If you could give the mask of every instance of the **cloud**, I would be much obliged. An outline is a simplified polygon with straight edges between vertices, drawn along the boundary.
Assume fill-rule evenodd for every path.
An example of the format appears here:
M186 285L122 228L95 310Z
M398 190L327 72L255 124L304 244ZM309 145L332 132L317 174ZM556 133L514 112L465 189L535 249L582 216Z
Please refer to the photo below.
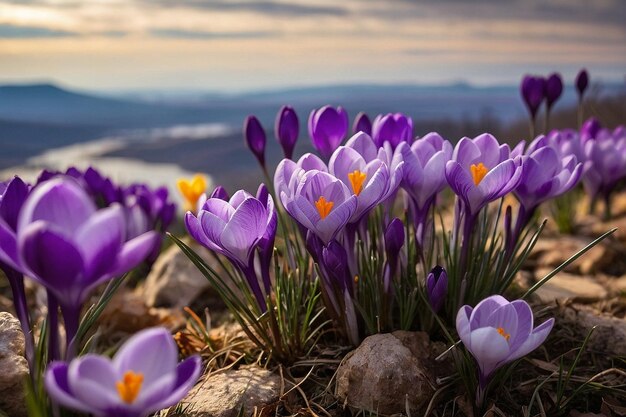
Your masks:
M148 32L153 36L159 38L188 39L192 40L223 39L255 39L275 37L280 36L280 32L270 31L256 31L234 32L213 32L173 29L153 29Z
M80 36L78 33L69 31L59 30L42 27L28 26L22 26L7 24L0 24L0 39L21 39L44 38L54 38L73 37Z
M175 2L177 7L182 7L206 10L223 11L247 11L266 15L293 16L345 16L349 14L349 10L347 8L335 5L321 5L315 2L303 3L274 1L270 0L249 1L233 0L183 0ZM171 7L173 3L169 0L159 0L155 1L147 0L142 0L145 4L152 5L157 5Z

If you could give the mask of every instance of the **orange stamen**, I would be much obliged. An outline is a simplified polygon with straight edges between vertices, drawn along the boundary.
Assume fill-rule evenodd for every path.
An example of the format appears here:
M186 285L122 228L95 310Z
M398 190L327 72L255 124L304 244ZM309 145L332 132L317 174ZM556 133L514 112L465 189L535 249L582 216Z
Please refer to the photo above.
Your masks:
M489 171L487 167L486 168L482 162L478 164L471 164L470 169L475 185L478 186L479 184Z
M135 373L132 371L127 371L124 375L122 380L117 382L116 385L120 398L127 404L132 404L137 397L141 388L143 381L144 376L140 373Z
M505 338L506 341L508 342L510 338L510 334L507 333L502 327L498 327L497 330L500 335Z
M352 191L353 189L354 194L358 196L362 190L364 182L367 176L366 174L358 170L354 170L354 171L348 174L348 178L352 186Z
M326 218L332 209L334 204L332 201L327 201L322 195L315 203L315 205L321 218L322 219Z

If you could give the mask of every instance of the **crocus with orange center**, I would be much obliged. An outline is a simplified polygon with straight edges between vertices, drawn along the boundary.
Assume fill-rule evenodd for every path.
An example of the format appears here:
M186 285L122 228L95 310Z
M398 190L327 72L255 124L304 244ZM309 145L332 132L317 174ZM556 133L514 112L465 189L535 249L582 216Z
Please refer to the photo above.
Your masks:
M184 198L187 210L195 211L197 207L197 203L200 197L205 193L207 186L206 178L202 174L197 174L191 179L182 178L177 181L177 186Z
M68 362L54 362L49 365L44 378L45 387L52 401L61 406L87 414L102 417L143 417L178 403L194 385L199 377L202 369L200 356L195 355L178 364L178 349L172 335L164 328L154 328L141 331L130 338L118 351L112 359L94 354L87 354Z

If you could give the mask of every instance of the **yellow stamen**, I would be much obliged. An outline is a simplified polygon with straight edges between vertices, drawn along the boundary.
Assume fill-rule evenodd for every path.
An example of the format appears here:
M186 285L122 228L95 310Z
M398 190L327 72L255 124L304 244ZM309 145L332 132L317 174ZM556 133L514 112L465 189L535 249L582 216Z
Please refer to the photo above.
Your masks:
M357 284L358 284L359 280L359 276L357 275L355 275L354 278L354 283Z
M132 404L137 397L141 388L143 381L144 376L140 373L135 373L132 371L127 371L124 375L122 380L117 382L116 385L120 398L127 404Z
M182 178L177 181L177 185L181 193L185 199L188 207L193 211L197 210L196 209L196 205L201 195L206 191L207 183L206 179L203 175L197 174L190 180Z
M471 164L470 169L475 185L478 186L479 184L489 171L487 167L486 168L482 162L478 163L480 164Z
M510 334L507 333L502 327L498 327L497 330L500 335L505 338L506 341L508 342L510 338Z
M358 170L348 173L348 178L352 186L352 191L353 189L354 194L358 196L362 190L364 182L367 176L366 174Z
M315 205L321 218L322 219L323 219L328 216L334 204L332 201L327 201L322 195L315 203Z

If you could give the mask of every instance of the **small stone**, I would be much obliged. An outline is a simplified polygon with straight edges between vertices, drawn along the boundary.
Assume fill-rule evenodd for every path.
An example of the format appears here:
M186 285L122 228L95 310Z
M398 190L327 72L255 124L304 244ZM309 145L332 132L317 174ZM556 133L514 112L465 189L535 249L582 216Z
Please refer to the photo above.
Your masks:
M604 287L595 281L592 277L576 275L561 271L538 289L534 294L542 303L550 303L556 301L562 301L566 299L570 299L582 302L591 302L606 298L608 293ZM537 281L550 273L551 269L541 269L537 271L535 276Z
M581 305L571 305L562 307L560 314L565 326L572 326L578 330L582 337L586 337L593 327L597 326L589 340L589 344L588 349L595 352L601 353L615 357L622 357L626 356L626 320L603 314L587 306Z
M429 403L435 391L435 383L433 353L428 335L423 332L406 332L398 331L391 334L377 334L366 338L358 348L348 354L337 371L336 394L340 401L352 408L388 415L406 412L407 405L412 412L417 412Z
M265 414L260 411L276 405L280 398L281 381L279 376L266 369L254 365L211 375L191 390L181 402L180 407L185 410L185 416L192 417L237 417L243 409L242 415L273 415L273 412Z
M0 312L0 409L12 417L19 417L26 416L25 397L25 392L24 385L29 374L28 365L24 355L25 343L24 334L22 333L19 321L9 313L5 312Z
M164 307L181 308L190 305L194 299L210 287L210 283L187 256L183 253L177 245L173 245L159 256L142 287L143 294L148 307ZM190 247L218 272L222 271L210 257L207 249L192 241L185 241Z

